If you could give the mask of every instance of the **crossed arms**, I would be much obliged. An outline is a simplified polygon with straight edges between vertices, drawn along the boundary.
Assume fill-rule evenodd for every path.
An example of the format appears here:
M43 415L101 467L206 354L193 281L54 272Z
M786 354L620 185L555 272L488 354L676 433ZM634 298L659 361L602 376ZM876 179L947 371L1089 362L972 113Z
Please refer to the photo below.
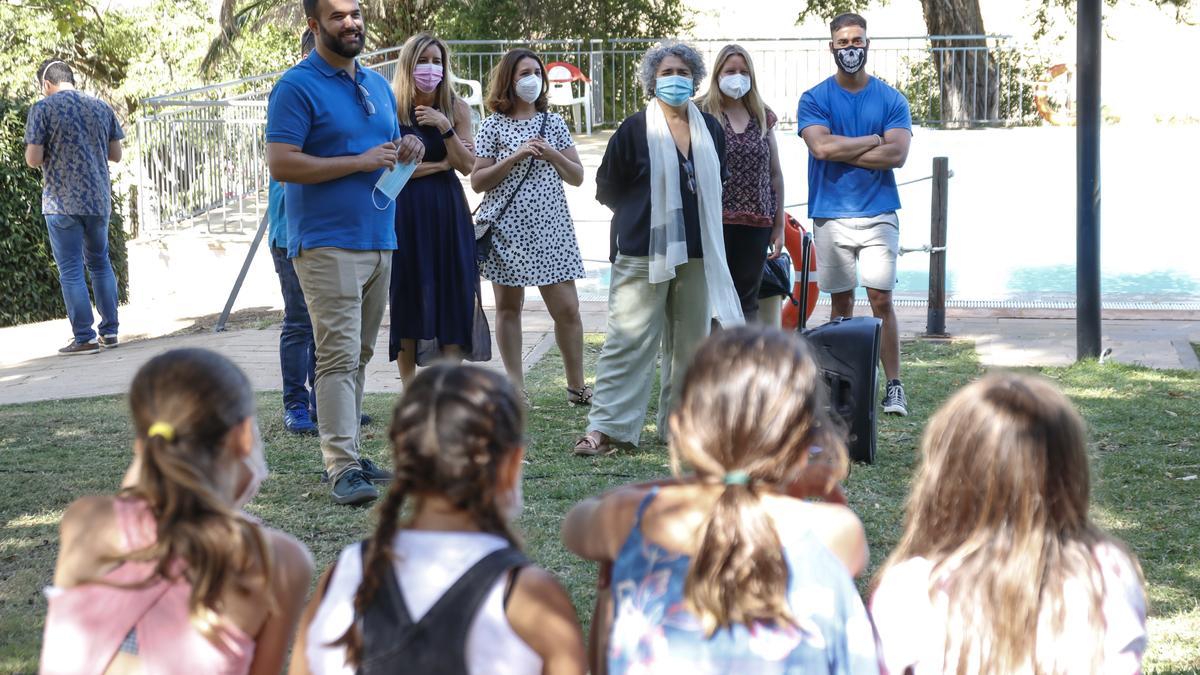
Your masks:
M801 135L813 157L819 160L841 162L862 168L877 170L888 170L902 167L906 160L911 140L911 132L902 128L887 129L882 137L873 134L868 136L852 137L833 135L827 126L811 125L802 130Z

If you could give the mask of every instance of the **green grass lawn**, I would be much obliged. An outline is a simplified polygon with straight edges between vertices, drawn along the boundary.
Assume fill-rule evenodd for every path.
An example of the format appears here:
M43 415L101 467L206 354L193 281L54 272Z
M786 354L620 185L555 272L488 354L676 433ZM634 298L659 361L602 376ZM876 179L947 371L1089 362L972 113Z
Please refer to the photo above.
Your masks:
M1141 559L1149 587L1151 644L1145 665L1149 672L1194 672L1200 669L1200 562L1198 558L1200 481L1188 478L1200 474L1200 430L1194 415L1200 408L1200 374L1155 371L1109 363L1045 370L1078 404L1091 426L1095 518L1127 542ZM123 398L106 397L0 407L0 573L0 672L35 672L45 605L40 589L50 581L57 548L57 522L66 504L81 494L114 492L128 460L132 435ZM593 598L593 567L565 553L558 540L559 521L575 501L618 484L662 476L668 472L666 450L655 441L653 408L640 450L597 459L576 459L569 450L586 423L586 409L567 407L558 353L552 351L529 375L528 388L532 396L525 492L526 508L521 524L531 556L565 582L586 624ZM914 415L881 420L877 464L855 467L846 487L849 499L867 527L872 573L895 543L920 434L927 417L950 392L982 373L969 343L915 343L905 346L905 381ZM279 393L262 393L258 399L272 474L249 510L269 524L292 533L308 544L322 569L343 546L370 533L373 511L334 506L320 480L316 439L292 437L282 429ZM393 401L389 395L367 396L366 409L378 420L366 430L365 453L386 463L385 428ZM599 350L599 336L589 336L587 363L590 374Z

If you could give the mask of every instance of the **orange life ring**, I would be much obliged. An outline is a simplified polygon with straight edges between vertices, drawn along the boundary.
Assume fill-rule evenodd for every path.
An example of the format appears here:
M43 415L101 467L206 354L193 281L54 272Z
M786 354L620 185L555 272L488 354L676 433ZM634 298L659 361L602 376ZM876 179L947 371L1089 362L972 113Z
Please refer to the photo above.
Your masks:
M1056 64L1047 69L1042 79L1038 81L1036 85L1034 98L1037 111L1046 121L1055 126L1073 126L1076 122L1074 113L1070 109L1062 110L1051 106L1049 98L1051 83L1057 78L1070 75L1073 71L1072 67L1066 64Z
M802 260L802 242L805 229L791 214L786 214L785 235L785 247L793 263L794 282L791 301L783 304L781 324L784 330L795 330L799 323L799 305L801 296ZM807 304L804 315L806 320L813 315L820 291L817 282L817 266L815 246L810 245Z

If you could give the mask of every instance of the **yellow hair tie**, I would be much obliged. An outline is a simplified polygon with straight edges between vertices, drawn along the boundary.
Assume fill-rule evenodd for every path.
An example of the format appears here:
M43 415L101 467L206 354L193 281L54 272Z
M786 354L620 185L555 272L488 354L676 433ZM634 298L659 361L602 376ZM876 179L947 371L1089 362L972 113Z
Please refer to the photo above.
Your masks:
M147 433L148 437L153 437L158 436L169 442L173 441L175 436L175 430L171 424L164 422L156 422L150 426Z

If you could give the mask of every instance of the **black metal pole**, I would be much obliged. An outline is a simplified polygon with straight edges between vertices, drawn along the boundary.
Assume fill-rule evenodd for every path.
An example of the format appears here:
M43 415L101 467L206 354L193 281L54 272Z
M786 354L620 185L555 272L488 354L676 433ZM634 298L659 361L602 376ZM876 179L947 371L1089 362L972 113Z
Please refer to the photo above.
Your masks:
M929 261L929 285L927 309L927 324L926 335L936 337L945 336L946 266L946 253L949 169L947 157L934 157L932 169L931 237L930 243L931 249Z
M1101 345L1100 218L1101 191L1100 174L1101 74L1102 0L1078 0L1077 73L1077 289L1076 297L1077 317L1077 360L1100 357Z
M223 332L234 304L246 277L257 250L267 230L268 218L269 214L264 214L261 220L238 276L228 298L223 310L213 331L215 333Z

